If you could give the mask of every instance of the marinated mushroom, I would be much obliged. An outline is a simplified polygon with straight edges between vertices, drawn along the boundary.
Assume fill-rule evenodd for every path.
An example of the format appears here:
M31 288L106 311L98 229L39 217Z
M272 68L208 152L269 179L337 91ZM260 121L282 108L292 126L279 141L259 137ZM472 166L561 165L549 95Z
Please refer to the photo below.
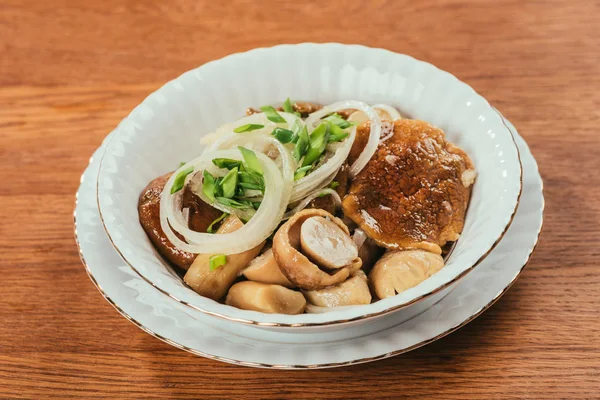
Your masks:
M262 254L255 258L246 269L244 269L242 273L248 280L264 283L281 285L292 289L295 285L289 281L281 271L274 257L272 247Z
M349 235L347 229L343 230L335 223L321 216L314 216L307 219L302 223L300 232L301 248L303 252L310 259L318 265L327 269L335 269L343 267L349 264L358 257L358 249L356 245Z
M306 306L306 301L304 297L300 292L289 289L280 285L271 284L249 281L244 281L236 284L231 287L226 298L226 304L237 308L262 312L266 313L297 314L303 313Z
M153 180L146 186L140 195L138 203L138 211L140 223L152 243L158 252L168 260L179 267L187 270L196 258L196 254L190 253L179 249L169 241L161 227L160 220L160 196L164 187L172 173L168 173Z
M385 250L377 245L374 240L368 237L365 232L361 229L356 229L353 235L353 239L358 247L358 256L362 262L362 271L368 272L379 258L381 257Z
M363 271L359 269L354 276L339 284L334 286L318 290L306 291L303 293L310 304L320 307L333 307L357 305L370 304L372 297L367 282L367 277Z
M199 254L194 261L185 275L184 280L192 289L201 295L216 300L223 298L237 277L241 270L247 266L260 252L265 243L264 242L255 247L242 253L227 255L225 264L215 269L211 269L210 259L214 254ZM216 233L219 234L230 233L244 226L242 222L236 215L231 215L226 218Z
M379 144L377 150L367 165L355 178L343 203L344 214L354 220L380 246L392 249L418 248L441 254L441 248L446 242L457 240L463 227L471 189L464 186L462 177L465 172L474 169L471 160L462 150L448 142L443 131L423 121L413 120L398 120L393 123L393 133L387 140ZM472 173L466 173L465 183L472 182Z
M441 269L444 265L444 260L440 255L421 250L404 250L402 251L389 251L384 254L374 266L369 275L369 281L377 297L381 299L393 296L417 285Z
M304 222L314 216L326 217L335 224L348 236L348 229L339 218L335 217L323 210L315 209L306 209L297 213L279 228L273 239L273 253L282 273L293 283L304 290L314 290L323 288L343 282L362 265L361 260L357 257L348 265L336 269L330 273L323 271L305 255L301 251L301 229Z

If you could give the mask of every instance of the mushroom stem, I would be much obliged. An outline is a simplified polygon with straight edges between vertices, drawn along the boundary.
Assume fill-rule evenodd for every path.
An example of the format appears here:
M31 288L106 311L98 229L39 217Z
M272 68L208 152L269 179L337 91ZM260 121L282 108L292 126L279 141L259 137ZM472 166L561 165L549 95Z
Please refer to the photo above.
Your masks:
M244 252L227 256L225 264L213 270L210 267L210 257L214 254L199 254L194 261L185 275L183 280L195 291L201 295L212 299L216 301L224 297L228 290L234 282L241 270L247 266L260 252L265 243L263 242L257 246ZM223 223L216 234L230 233L240 228L244 225L237 216L231 214Z

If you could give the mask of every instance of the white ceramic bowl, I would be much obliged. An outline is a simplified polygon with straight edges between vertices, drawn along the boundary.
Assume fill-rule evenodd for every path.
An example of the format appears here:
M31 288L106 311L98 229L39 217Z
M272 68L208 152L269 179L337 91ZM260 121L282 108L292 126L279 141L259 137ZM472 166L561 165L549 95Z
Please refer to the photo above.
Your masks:
M128 264L143 278L165 294L197 310L236 322L279 328L316 327L320 329L339 329L339 324L379 317L429 298L416 309L436 298L483 259L506 232L516 209L521 190L521 168L518 151L511 134L500 117L483 97L452 75L429 64L401 54L354 45L328 44L300 44L258 49L226 57L185 73L150 95L125 118L115 130L101 162L98 178L98 205L105 228L114 246ZM462 235L443 269L420 284L396 296L367 305L323 314L283 315L247 311L224 305L196 294L157 253L138 222L137 203L140 192L150 180L176 168L180 161L192 159L201 152L200 137L222 124L239 118L247 107L280 102L288 96L293 99L314 101L325 104L346 99L394 105L405 115L428 121L444 130L449 140L461 147L470 155L478 172Z

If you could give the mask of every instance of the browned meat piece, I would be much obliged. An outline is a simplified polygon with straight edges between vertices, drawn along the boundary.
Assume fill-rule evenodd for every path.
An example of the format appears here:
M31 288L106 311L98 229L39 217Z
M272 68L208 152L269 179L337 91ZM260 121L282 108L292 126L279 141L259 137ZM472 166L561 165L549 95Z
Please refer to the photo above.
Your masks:
M189 228L198 232L205 232L209 225L216 219L222 215L222 212L202 201L199 196L193 193L188 186L186 186L183 193L182 204L183 208L189 208L189 221L188 219Z
M303 118L307 117L310 114L322 108L322 106L316 103L304 102L295 102L292 106L295 112L300 113ZM262 112L260 109L250 107L246 109L246 115L250 115ZM282 106L276 109L279 111L283 111Z
M342 199L346 195L348 191L349 179L349 167L347 163L344 163L338 172L336 176L333 181L338 183L338 185L335 189ZM332 214L336 214L336 205L334 200L331 195L327 195L322 197L318 197L312 200L307 206L307 208L316 208L325 210Z
M167 181L172 174L172 172L157 178L150 182L142 192L139 199L138 206L139 219L142 226L154 246L160 254L176 265L187 270L194 260L196 255L191 253L185 252L178 249L168 240L163 231L160 224L160 195Z
M462 229L470 194L470 187L474 174L472 162L464 152L445 140L444 132L423 121L413 120L399 120L393 124L394 135L380 145L372 158L366 166L355 178L343 203L344 213L352 219L373 239L381 246L394 249L420 248L439 254L445 242L457 240Z
M347 160L350 165L352 165L360 155L364 149L368 141L370 133L370 121L367 121L357 126L356 137L348 157ZM393 128L393 122L389 121L382 121L382 129L379 137L385 137L390 134Z

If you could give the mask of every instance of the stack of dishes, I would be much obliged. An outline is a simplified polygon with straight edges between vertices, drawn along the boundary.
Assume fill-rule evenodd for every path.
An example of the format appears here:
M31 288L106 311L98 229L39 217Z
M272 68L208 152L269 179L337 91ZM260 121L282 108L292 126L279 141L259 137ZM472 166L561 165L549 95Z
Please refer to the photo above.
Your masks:
M542 182L534 159L513 125L468 85L427 63L384 50L337 44L300 44L253 50L215 61L188 72L157 90L132 111L107 138L91 159L80 183L75 212L76 237L84 267L104 297L126 318L150 334L174 346L205 357L248 366L278 368L321 368L361 363L394 356L429 343L461 327L490 307L517 279L537 243L543 216ZM319 313L267 313L233 300L225 305L222 299L204 295L157 252L139 221L138 200L145 186L155 178L177 168L160 200L161 207L177 200L177 181L190 183L201 166L218 154L235 158L252 172L241 150L226 150L204 159L198 155L219 148L230 132L219 127L236 120L248 106L281 104L286 97L330 105L319 118L348 109L361 110L370 121L371 133L384 123L378 119L397 119L393 109L442 129L452 149L462 148L466 165L474 165L478 177L466 185L470 198L452 249L445 256L443 268L394 295L382 297L372 272L368 274L373 296L382 298L367 304L332 308ZM261 224L254 224L253 236L232 244L236 254L256 246L279 227L272 249L279 264L277 238L285 223L286 204L293 208L303 199L296 183L286 179L286 150L281 148L274 162L261 154L256 158L267 169L272 163L279 184L270 186L266 169L261 202L232 203L232 195L216 207L231 214L252 208L245 229L260 217ZM330 155L307 168L314 175L345 148L349 151L361 128L339 124L329 137L338 134ZM301 119L285 108L273 117L284 117L282 133L307 126L309 135L318 130L316 118ZM282 268L292 287L305 293L323 288L287 272ZM202 249L207 243L178 229L184 248ZM266 126L269 110L255 115L245 125ZM227 249L219 249L217 258L211 257L210 272L219 271L218 259L227 260ZM177 227L177 214L161 215L162 227ZM345 223L368 231L371 217ZM350 174L358 177L365 165L350 164ZM371 151L387 146L379 132ZM216 130L217 144L207 145L207 135ZM331 186L331 179L320 179L318 190ZM368 104L387 104L377 114ZM266 207L267 202L285 205L281 210ZM228 130L244 130L238 122ZM290 161L298 174L301 165ZM350 99L343 107L335 103ZM203 193L208 177L201 181ZM299 147L287 142L291 151ZM238 209L225 208L233 203Z

